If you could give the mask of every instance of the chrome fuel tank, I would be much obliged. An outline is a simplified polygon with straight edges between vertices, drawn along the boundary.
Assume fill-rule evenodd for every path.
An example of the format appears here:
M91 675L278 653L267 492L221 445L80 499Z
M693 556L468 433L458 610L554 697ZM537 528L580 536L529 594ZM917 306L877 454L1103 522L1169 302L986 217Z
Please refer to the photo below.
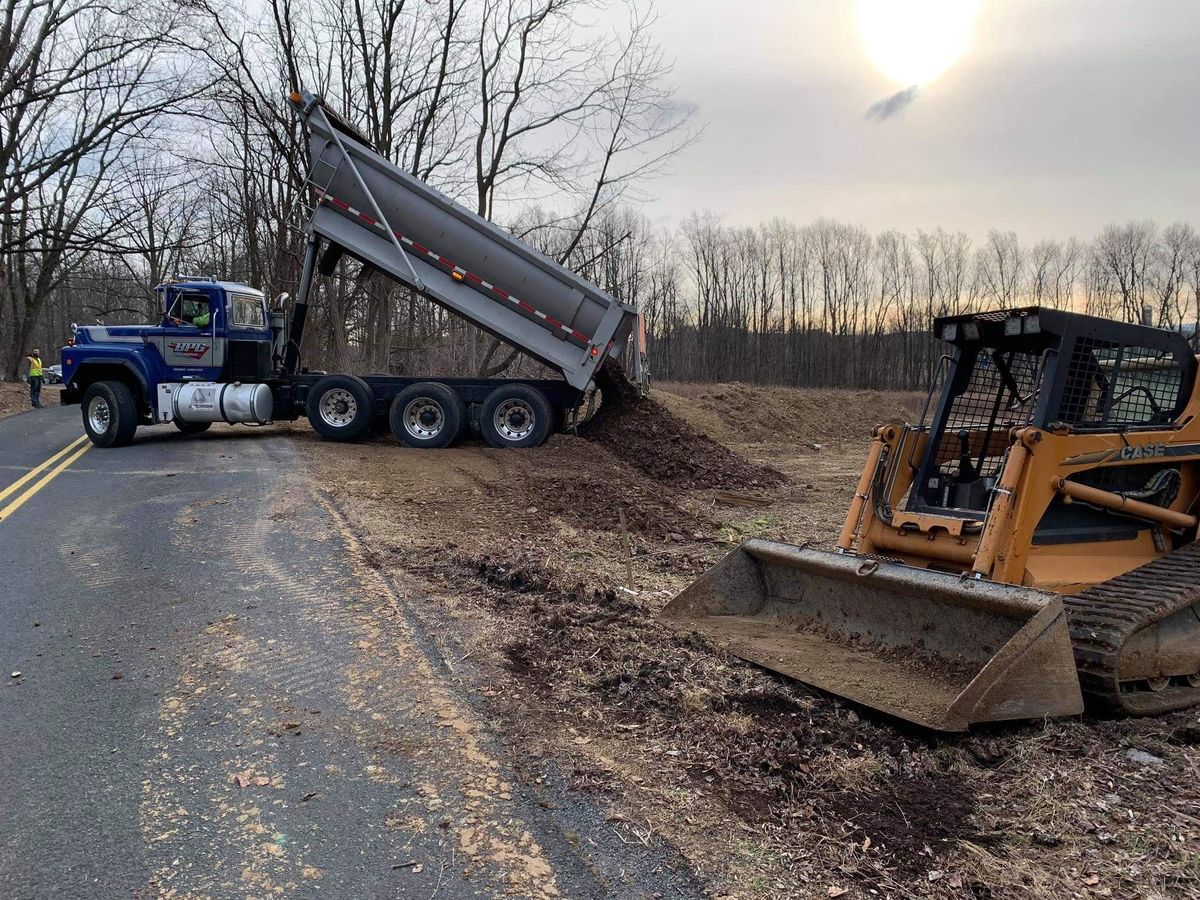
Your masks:
M159 390L170 389L170 417L190 422L217 422L253 424L266 424L270 422L273 412L273 399L269 386L259 383L253 384L202 382L191 382L178 385L161 385Z

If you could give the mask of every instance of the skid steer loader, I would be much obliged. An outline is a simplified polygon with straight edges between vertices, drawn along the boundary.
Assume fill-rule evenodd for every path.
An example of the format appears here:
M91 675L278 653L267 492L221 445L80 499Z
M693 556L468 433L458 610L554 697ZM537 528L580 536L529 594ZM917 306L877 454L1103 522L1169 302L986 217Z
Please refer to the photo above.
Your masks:
M833 693L937 730L964 730L973 723L1077 714L1085 707L1107 714L1155 714L1200 703L1200 559L1196 509L1200 483L1200 399L1196 389L1197 359L1181 333L1035 307L937 318L934 335L948 346L919 423L878 425L835 552L756 539L742 544L670 603L663 615L679 627L699 631L743 658Z

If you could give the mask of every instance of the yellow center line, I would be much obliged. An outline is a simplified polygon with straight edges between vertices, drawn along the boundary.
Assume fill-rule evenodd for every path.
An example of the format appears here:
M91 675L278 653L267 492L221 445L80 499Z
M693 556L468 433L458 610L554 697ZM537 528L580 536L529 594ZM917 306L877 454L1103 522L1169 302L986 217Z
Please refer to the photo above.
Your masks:
M36 466L15 482L0 491L0 502L34 478L41 472L77 447L82 442L88 439L85 433L49 458Z
M93 446L88 442L48 472L37 482L15 498L6 506L0 509L0 523L8 518L28 500L48 484L63 471L69 467ZM48 463L62 454L54 456Z

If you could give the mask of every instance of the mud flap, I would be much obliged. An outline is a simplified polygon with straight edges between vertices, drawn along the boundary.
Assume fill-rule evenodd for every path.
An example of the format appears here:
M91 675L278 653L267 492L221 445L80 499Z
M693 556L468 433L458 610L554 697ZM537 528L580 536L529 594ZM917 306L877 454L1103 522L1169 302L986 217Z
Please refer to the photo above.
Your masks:
M971 579L874 559L755 539L741 545L668 604L662 616L677 627L700 632L737 656L831 693L936 730L961 732L973 723L1081 714L1083 705L1063 604L1058 595L1024 587Z

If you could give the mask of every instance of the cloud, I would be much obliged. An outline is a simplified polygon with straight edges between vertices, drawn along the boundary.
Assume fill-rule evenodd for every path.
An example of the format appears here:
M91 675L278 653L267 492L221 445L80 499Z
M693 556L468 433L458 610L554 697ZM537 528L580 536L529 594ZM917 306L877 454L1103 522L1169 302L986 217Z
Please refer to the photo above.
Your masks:
M915 100L919 93L919 85L913 85L892 95L873 103L866 112L865 117L879 121L885 120L900 113Z

